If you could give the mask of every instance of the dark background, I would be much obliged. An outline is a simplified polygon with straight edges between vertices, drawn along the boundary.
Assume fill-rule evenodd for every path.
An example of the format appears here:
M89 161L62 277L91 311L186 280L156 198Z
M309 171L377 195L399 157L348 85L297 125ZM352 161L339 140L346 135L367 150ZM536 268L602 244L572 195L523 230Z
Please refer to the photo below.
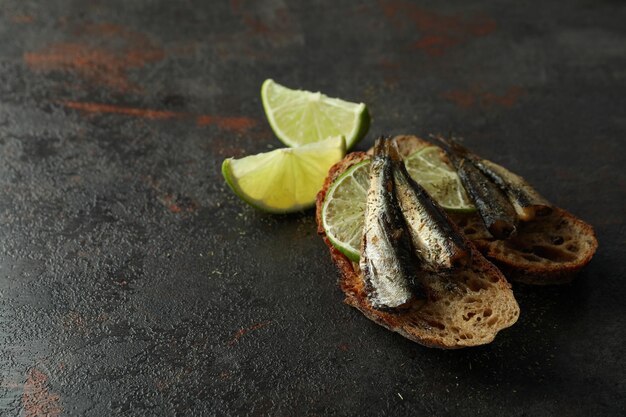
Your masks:
M4 416L304 415L573 416L615 416L626 414L625 286L626 200L626 5L619 1L369 1L85 1L4 0L0 4L0 415ZM514 287L521 309L520 321L487 346L456 351L441 351L421 347L381 328L343 304L336 271L316 230L313 212L277 217L253 211L228 191L219 172L221 161L281 146L266 123L258 94L263 80L270 77L282 83L368 104L373 117L370 132L357 149L367 149L378 134L451 132L464 137L471 148L523 175L551 200L594 225L600 244L594 260L571 285L550 288Z

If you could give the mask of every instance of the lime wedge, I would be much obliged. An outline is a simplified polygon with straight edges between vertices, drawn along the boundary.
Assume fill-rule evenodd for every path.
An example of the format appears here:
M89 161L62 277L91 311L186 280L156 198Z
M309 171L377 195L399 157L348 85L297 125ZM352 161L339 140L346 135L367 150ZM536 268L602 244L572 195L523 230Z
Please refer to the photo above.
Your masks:
M405 159L405 165L410 175L414 179L445 209L449 211L466 212L474 211L475 208L465 191L456 172L444 158L444 153L440 148L433 146L429 146L412 154Z
M351 167L336 179L330 187L323 203L321 216L323 227L327 236L334 246L351 260L357 262L360 256L360 246L369 179L370 160L365 160ZM456 173L450 165L443 159L444 155L440 148L429 146L416 152L405 159L405 164L411 177L424 187L435 200L445 209L449 211L470 212L475 210L464 190Z
M329 137L342 136L346 139L346 145L349 150L364 137L369 127L370 117L366 105L362 103L353 103L338 99L328 97L319 92L312 92L301 90L292 90L277 83L268 78L262 85L261 94L264 109L270 125L277 137L287 146L296 147L323 140Z
M366 200L369 183L370 160L366 160L351 167L336 179L327 192L323 203L321 216L324 230L327 236L334 246L351 260L357 262L360 256L360 244L362 233Z
M322 141L310 144L297 148L283 148L238 159L228 158L222 163L222 173L227 183L234 193L246 202L259 209L274 213L284 213L296 211L312 206L318 193L331 166L342 159L345 154L345 141L343 137L333 137Z

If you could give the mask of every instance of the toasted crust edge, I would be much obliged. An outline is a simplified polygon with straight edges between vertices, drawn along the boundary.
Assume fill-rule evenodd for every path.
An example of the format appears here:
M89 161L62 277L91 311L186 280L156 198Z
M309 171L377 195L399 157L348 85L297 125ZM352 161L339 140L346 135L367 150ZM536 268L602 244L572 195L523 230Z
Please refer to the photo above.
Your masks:
M477 247L491 260L498 266L507 277L514 281L526 284L535 285L556 285L570 283L584 267L591 261L598 247L598 242L593 227L564 209L558 207L554 207L554 215L567 220L577 229L578 233L588 239L590 243L589 247L580 258L575 261L566 263L552 263L538 264L526 263L522 265L518 263L513 262L496 249L497 242L479 239L474 241Z

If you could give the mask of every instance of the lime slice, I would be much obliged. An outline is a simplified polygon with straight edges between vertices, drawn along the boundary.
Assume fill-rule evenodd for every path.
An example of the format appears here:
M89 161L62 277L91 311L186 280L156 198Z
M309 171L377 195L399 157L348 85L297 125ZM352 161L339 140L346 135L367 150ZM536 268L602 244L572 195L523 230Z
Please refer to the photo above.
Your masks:
M270 125L277 137L287 146L296 147L326 139L335 136L343 136L346 140L348 150L364 137L369 127L370 117L366 105L362 103L357 104L334 98L327 97L319 92L314 93L302 90L293 90L278 84L271 79L267 79L262 85L261 94L264 109Z
M466 193L455 170L444 159L444 153L440 148L433 146L429 146L412 154L405 159L405 165L410 175L414 179L445 209L449 211L466 212L474 211L475 208Z
M360 244L362 233L367 192L369 185L370 160L366 160L351 167L336 179L327 192L322 208L321 218L326 235L335 247L351 260L357 262L360 256Z
M296 211L312 206L318 193L331 166L342 159L345 154L345 141L343 137L335 137L297 148L283 148L238 159L229 158L223 161L222 168L222 173L227 183L236 195L251 205L259 209L274 213L284 213Z

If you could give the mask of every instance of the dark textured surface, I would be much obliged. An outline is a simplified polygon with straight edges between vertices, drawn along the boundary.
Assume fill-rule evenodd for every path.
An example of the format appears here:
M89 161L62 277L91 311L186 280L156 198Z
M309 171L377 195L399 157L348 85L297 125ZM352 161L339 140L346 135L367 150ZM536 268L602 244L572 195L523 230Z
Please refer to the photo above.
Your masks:
M526 2L381 2L191 1L54 1L4 0L0 9L0 408L1 416L210 415L265 415L614 416L626 414L625 284L626 202L626 7L620 1ZM514 287L522 312L518 325L502 332L490 346L449 352L423 348L383 329L343 304L327 249L316 235L313 213L275 217L252 211L227 190L218 169L223 158L259 152L280 145L265 122L258 91L267 76L283 83L369 103L373 117L371 132L358 148L370 147L376 134L451 132L465 137L472 148L525 176L549 199L587 220L595 227L601 245L594 260L573 284L556 288Z

